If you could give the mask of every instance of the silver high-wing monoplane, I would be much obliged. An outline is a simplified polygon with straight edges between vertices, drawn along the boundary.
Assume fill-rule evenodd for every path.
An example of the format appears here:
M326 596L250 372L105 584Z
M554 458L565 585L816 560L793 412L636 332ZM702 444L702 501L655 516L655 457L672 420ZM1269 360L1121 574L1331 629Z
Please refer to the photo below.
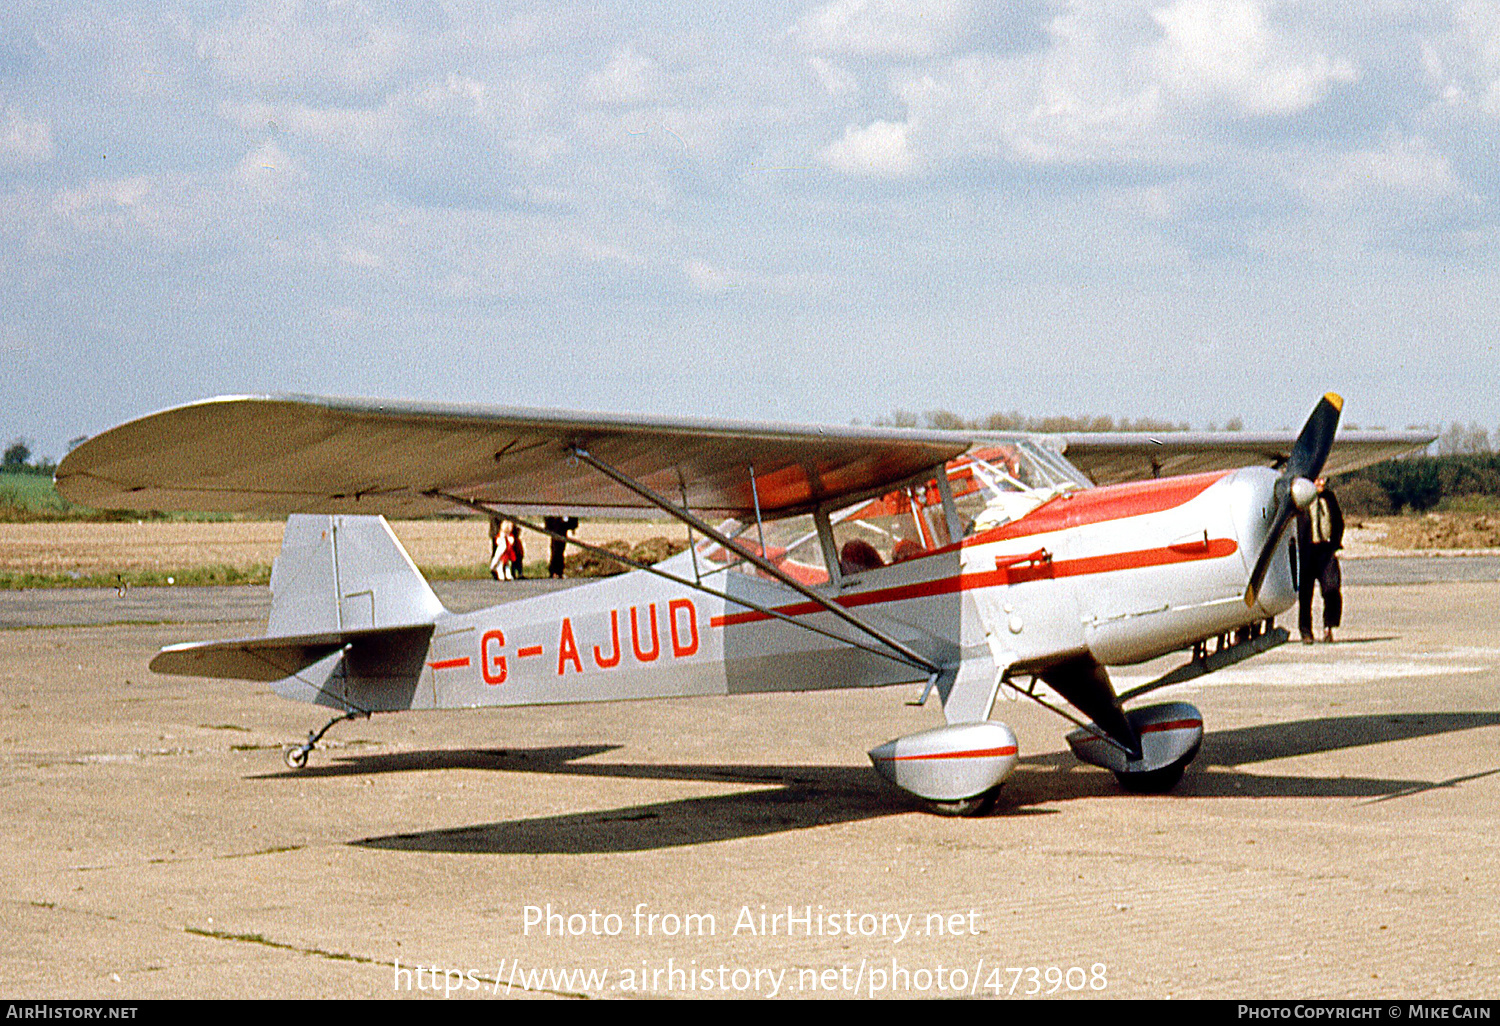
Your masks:
M334 708L341 714L286 756L298 768L333 722L378 712L920 684L940 698L946 724L880 745L869 754L883 776L942 811L972 812L985 807L1018 760L1013 732L990 717L1000 687L1012 688L1076 724L1068 739L1079 759L1111 769L1128 790L1169 789L1199 749L1202 715L1186 702L1123 707L1152 688L1212 671L1286 640L1271 621L1296 600L1289 520L1312 497L1311 479L1409 451L1431 435L1365 433L1333 440L1343 400L1327 394L1298 435L1050 436L682 421L540 411L286 397L221 397L168 410L113 428L75 448L56 470L59 493L89 507L288 514L266 637L168 646L150 664L156 672L269 682L280 696ZM693 544L677 557L618 576L464 615L445 610L383 519L453 511L457 507L516 520L546 534L536 514L669 515L687 526ZM1105 667L1140 662L1182 649L1186 664L1152 684L1116 695Z

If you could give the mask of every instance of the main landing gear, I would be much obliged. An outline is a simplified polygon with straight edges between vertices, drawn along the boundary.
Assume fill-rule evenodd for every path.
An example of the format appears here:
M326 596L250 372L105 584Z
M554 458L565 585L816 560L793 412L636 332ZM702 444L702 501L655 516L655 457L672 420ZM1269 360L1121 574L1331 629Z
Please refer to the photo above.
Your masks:
M1193 705L1183 702L1171 702L1130 710L1123 718L1139 740L1140 755L1134 756L1095 725L1071 732L1066 738L1079 760L1111 770L1126 791L1141 794L1163 794L1179 782L1186 768L1199 753L1203 732L1202 714Z
M1135 771L1115 771L1115 775L1123 789L1134 794L1153 795L1166 794L1179 783L1187 767L1198 754L1199 746L1195 745L1175 763L1159 769Z
M350 719L361 718L368 718L369 713L361 710L352 710L331 720L321 729L315 732L310 731L306 742L299 746L286 749L284 756L284 760L289 769L298 770L305 768L310 753L326 732L336 724Z
M929 811L937 815L949 817L979 817L987 814L993 809L1001 789L1000 784L976 796L962 799L946 801L930 801L926 803Z
M1009 727L1002 723L985 721L965 724L954 724L895 739L873 749L869 754L877 771L892 784L923 800L930 812L947 816L979 816L991 809L1002 784L1017 763L1016 739Z

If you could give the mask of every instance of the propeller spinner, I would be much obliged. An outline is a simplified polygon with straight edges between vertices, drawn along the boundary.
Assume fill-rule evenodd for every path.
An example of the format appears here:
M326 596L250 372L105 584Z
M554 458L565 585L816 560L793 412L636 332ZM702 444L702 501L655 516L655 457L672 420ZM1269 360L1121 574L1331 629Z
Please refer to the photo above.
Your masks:
M1293 446L1290 456L1275 485L1275 510L1270 530L1255 562L1244 598L1247 606L1254 606L1278 544L1287 525L1298 509L1307 507L1315 496L1315 489L1310 485L1321 473L1332 446L1343 403L1342 397L1331 392L1324 395L1311 414Z

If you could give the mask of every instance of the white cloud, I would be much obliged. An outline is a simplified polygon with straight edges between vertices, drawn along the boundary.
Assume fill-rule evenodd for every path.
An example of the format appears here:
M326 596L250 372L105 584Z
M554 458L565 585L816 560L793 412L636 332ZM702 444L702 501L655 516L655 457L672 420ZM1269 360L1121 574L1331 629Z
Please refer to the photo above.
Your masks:
M231 181L257 199L266 202L285 202L293 196L294 192L307 178L304 168L273 141L268 141L250 152L240 161L231 174Z
M638 54L629 46L615 53L606 65L586 79L581 90L584 100L596 103L626 105L647 102L655 98L662 84L662 72L659 64L651 58Z
M1490 115L1500 115L1500 6L1486 2L1466 2L1457 4L1446 32L1422 40L1421 47L1424 65L1430 83L1445 102L1456 106L1472 106Z
M863 128L849 125L841 139L826 146L819 154L819 158L826 164L836 170L855 175L898 177L912 173L917 168L917 160L909 140L909 125L882 121L876 121Z
M78 188L58 190L53 196L50 207L52 213L71 222L77 228L86 230L98 227L124 213L141 207L154 186L150 176L136 176L131 178L108 180L93 180Z
M53 156L53 150L49 123L44 120L26 118L18 111L11 109L6 111L0 121L0 167L45 162Z
M1164 381L1204 337L1245 343L1306 336L1309 310L1327 319L1325 338L1351 338L1350 317L1395 347L1411 325L1474 347L1493 339L1499 176L1487 151L1500 105L1500 5L1459 0L1385 0L1371 8L1320 0L1032 0L1012 5L824 0L722 8L706 19L647 5L614 19L585 4L490 15L483 0L244 0L226 19L215 5L163 6L127 0L102 6L22 5L9 17L0 131L0 282L8 320L73 340L98 336L90 320L137 339L243 337L243 353L204 361L218 373L255 373L270 388L289 367L272 344L327 315L372 358L324 361L302 387L398 393L428 380L439 395L464 337L604 355L622 334L651 338L666 365L682 347L727 330L752 354L808 372L804 354L847 347L852 368L872 333L944 364L997 333L1016 340L1013 352L1073 353L1066 375L1038 360L1033 395L974 389L947 402L968 412L1028 402L1095 410L1118 400L1117 362ZM876 415L910 382L838 399L841 378L823 361L794 398L832 418ZM607 372L558 375L598 383L600 404L644 393L601 357ZM1380 283L1391 325L1338 299L1361 280ZM739 394L707 384L695 393L728 415ZM1407 423L1404 401L1422 390L1403 382L1385 419ZM112 396L157 388L158 374L110 387ZM396 371L374 355L395 347L415 354ZM1092 351L1106 335L1122 340L1107 360ZM1472 363L1452 370L1451 381L1477 382ZM849 188L857 176L898 185ZM81 393L65 404L97 410Z
M719 293L734 286L735 282L721 270L706 261L699 259L691 259L684 262L683 270L691 286L697 291L710 294Z
M825 92L831 97L841 97L855 95L860 91L858 82L845 68L821 56L810 56L808 60L808 66L814 73Z
M824 151L825 159L850 169L872 163L870 151L889 155L886 167L909 173L919 152L926 168L974 157L1031 164L1080 163L1189 165L1222 158L1228 139L1219 127L1226 121L1289 114L1318 104L1333 85L1357 79L1354 62L1330 55L1326 46L1285 29L1258 0L1179 0L1169 6L1092 2L1068 3L1044 25L1044 45L1023 52L1002 54L978 52L901 69L893 75L893 93L906 106L904 137L888 126L867 138L850 134Z
M1304 109L1320 101L1332 84L1352 82L1358 77L1352 62L1330 57L1314 49L1302 49L1279 34L1268 21L1264 4L1255 0L1179 0L1174 5L1151 12L1164 37L1151 53L1152 76L1182 104L1197 107L1226 104L1241 112L1252 115L1288 113Z
M1386 134L1380 146L1344 153L1308 157L1289 174L1293 185L1305 199L1320 206L1342 210L1367 208L1381 217L1465 196L1448 157L1432 150L1420 136L1408 137L1392 130Z
M969 22L970 4L964 0L834 0L803 14L788 34L806 49L821 53L844 53L867 56L925 57L950 50Z
M56 189L35 209L33 242L52 253L95 252L101 245L120 244L138 261L150 254L181 252L201 246L205 241L236 235L238 208L220 180L202 181L180 174L158 174L109 179L93 179L76 187Z
M20 328L6 324L0 324L0 352L5 352L17 355L24 353L28 348L27 338Z
M486 82L469 76L451 73L443 81L426 83L415 90L411 98L412 105L419 109L435 113L469 113L482 117L486 112L491 92Z
M339 260L347 265L363 269L378 269L385 263L380 256L361 247L345 245L339 252Z
M310 84L352 92L364 91L387 81L408 64L416 49L412 33L390 19L371 19L361 5L310 5L269 2L256 3L248 12L199 33L196 52L224 77L244 84L276 89L295 83L304 89Z
M387 152L397 142L405 121L389 101L373 109L341 107L316 107L294 102L277 103L243 102L223 104L222 112L229 120L252 132L284 131L294 136L311 139L349 152L371 154Z

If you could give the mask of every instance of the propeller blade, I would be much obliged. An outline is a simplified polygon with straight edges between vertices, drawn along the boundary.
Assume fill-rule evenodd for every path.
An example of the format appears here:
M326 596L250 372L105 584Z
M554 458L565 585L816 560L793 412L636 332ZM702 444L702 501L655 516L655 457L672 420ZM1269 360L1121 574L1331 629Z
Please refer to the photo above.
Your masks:
M1314 481L1320 474L1332 447L1344 399L1332 392L1325 394L1314 409L1295 443L1282 475L1288 481L1300 476Z
M1282 481L1277 481L1278 497L1270 531L1259 553L1250 577L1244 599L1246 607L1254 607L1258 598L1258 594L1273 559L1282 534L1295 511L1295 507L1291 500L1289 488L1283 492Z
M1276 504L1270 530L1255 562L1244 598L1247 607L1254 606L1275 552L1284 531L1297 509L1293 496L1292 482L1299 478L1315 480L1321 473L1332 446L1343 404L1343 397L1331 392L1324 395L1312 412L1295 442L1288 460L1275 486Z

